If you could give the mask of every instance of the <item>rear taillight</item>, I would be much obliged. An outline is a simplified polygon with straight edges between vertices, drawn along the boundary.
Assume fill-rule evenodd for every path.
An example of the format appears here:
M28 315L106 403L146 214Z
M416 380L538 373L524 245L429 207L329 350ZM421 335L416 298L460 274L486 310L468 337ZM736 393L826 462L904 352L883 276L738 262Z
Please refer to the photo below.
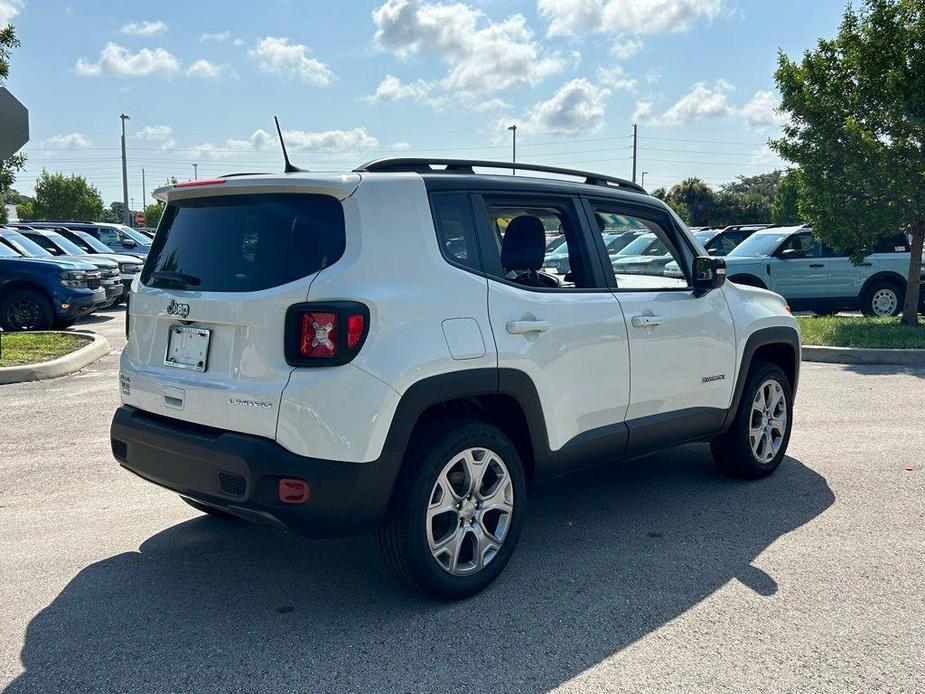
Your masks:
M348 363L359 351L367 334L369 322L369 309L361 303L348 301L297 304L288 309L286 319L285 354L287 362L294 366L333 366Z

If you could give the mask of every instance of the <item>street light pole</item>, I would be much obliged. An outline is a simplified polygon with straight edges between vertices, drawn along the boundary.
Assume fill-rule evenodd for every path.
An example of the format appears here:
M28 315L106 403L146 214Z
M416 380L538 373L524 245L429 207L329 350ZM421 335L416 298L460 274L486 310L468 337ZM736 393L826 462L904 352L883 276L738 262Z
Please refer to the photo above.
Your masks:
M126 146L125 125L125 121L131 119L127 114L120 114L122 132L121 137L122 170L123 178L123 223L128 226L130 222L129 217L130 213L129 208L129 203L127 177Z
M141 208L143 214L146 204L146 192L145 173L145 169L142 167L141 171L142 175L142 187Z
M513 135L512 150L512 163L516 163L516 139L517 125L513 124L506 129L512 131ZM512 175L516 175L516 166L512 170Z
M197 163L193 163L192 165L194 169L194 180L198 180L198 165Z
M641 185L644 189L645 185L645 179L646 175L650 172L644 171L642 173L641 181Z

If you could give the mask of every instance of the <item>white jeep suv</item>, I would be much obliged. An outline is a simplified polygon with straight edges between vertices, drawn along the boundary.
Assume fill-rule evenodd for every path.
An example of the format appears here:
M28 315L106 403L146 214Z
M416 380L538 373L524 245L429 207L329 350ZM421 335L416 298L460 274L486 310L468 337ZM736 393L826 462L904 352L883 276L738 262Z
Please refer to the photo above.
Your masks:
M707 440L722 471L752 479L772 473L788 448L800 360L799 331L781 296L765 290L725 283L724 261L709 256L669 208L632 183L600 175L517 163L518 176L484 173L513 165L455 160L391 159L372 162L341 176L303 172L235 176L168 186L155 193L167 205L143 271L133 286L120 377L122 400L111 425L112 451L121 465L208 513L242 518L317 537L376 531L387 564L406 584L453 599L478 592L497 577L509 560L526 518L529 483L600 463L638 456L682 442ZM655 234L682 270L668 277L662 263L617 275L603 237L642 227ZM561 235L569 256L565 274L545 272L548 240ZM519 174L540 170L544 178Z

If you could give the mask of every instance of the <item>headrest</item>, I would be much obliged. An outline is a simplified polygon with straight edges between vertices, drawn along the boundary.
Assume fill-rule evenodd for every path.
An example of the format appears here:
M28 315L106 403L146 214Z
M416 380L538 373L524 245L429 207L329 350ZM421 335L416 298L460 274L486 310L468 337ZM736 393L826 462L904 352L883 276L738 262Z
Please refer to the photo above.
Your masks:
M520 215L509 222L503 239L501 251L501 264L505 270L521 270L536 271L542 267L545 257L545 231L542 221L537 217L530 215Z

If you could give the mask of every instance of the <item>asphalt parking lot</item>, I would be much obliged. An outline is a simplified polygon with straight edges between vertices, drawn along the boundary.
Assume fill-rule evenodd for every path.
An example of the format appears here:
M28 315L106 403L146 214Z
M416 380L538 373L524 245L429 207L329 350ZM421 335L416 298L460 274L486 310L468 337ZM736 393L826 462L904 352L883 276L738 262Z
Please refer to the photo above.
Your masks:
M726 480L714 472L706 446L695 445L534 488L530 516L517 552L500 580L484 593L460 604L442 603L405 591L384 572L371 537L316 542L245 524L209 518L119 468L109 453L108 420L118 401L116 353L76 374L45 382L0 387L0 684L8 692L349 691L362 692L453 691L924 691L925 677L925 370L804 364L789 457L773 477L753 484ZM99 330L120 350L124 315L118 310L97 314L76 328Z

